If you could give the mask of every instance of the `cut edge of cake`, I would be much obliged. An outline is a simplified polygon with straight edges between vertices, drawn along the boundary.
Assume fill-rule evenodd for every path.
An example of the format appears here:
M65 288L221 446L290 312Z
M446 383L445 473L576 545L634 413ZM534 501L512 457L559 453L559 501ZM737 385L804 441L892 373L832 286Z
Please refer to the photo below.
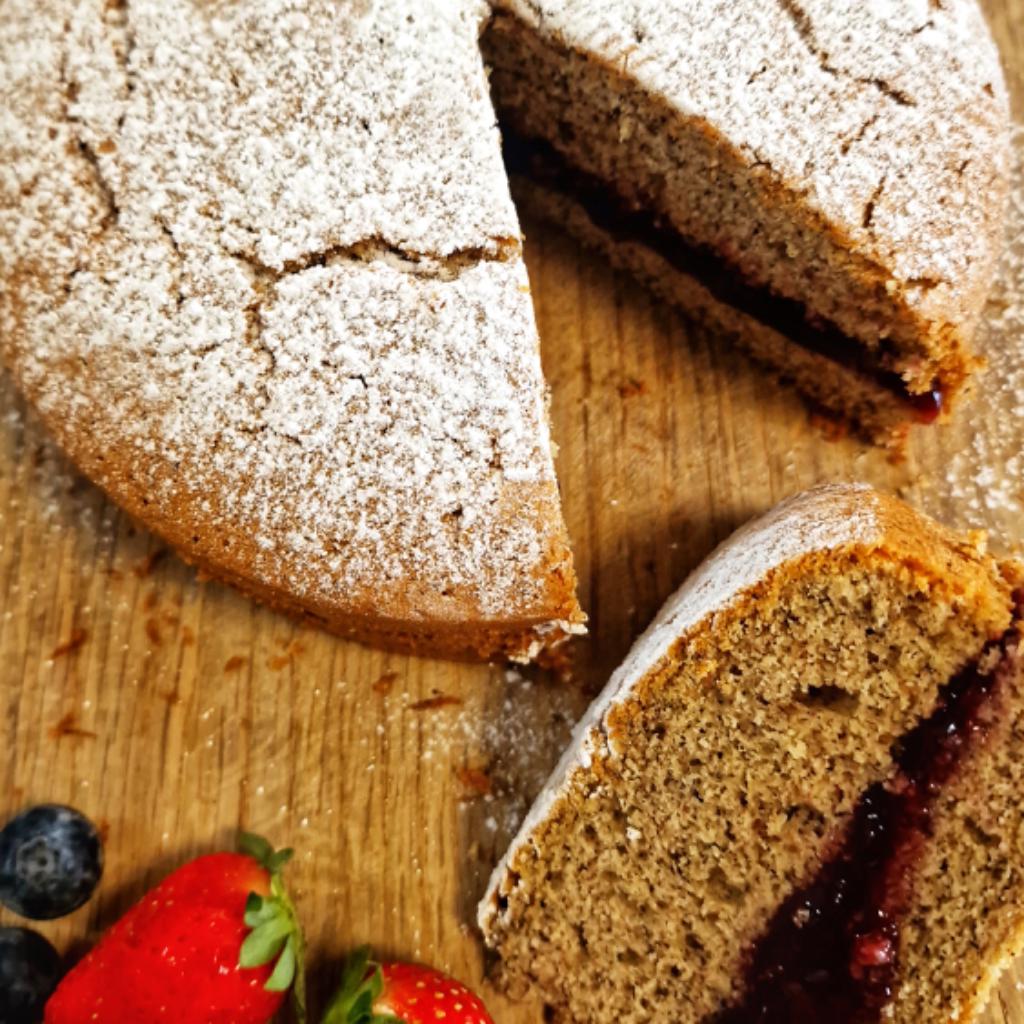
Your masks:
M980 363L970 346L997 264L1008 187L1009 107L998 55L975 0L956 0L913 28L911 12L890 16L866 7L844 34L842 19L825 4L789 1L713 14L714 2L685 9L643 3L629 13L608 8L604 23L583 0L561 4L499 0L483 41L502 126L521 139L512 148L541 139L563 165L537 178L553 195L536 207L697 318L742 339L744 349L792 381L813 403L824 406L875 440L899 445L911 423L931 421L948 412ZM605 193L584 210L572 181L598 183ZM724 306L738 298L741 312L723 307L722 297L709 301L707 276L726 281ZM699 39L710 55L694 55Z
M519 943L536 940L528 962L499 963L498 982L516 997L536 986L555 1011L556 1019L590 1020L579 1004L567 1010L557 976L572 984L573 958L563 963L536 928L564 936L582 922L531 918L529 930L522 919L533 899L545 901L545 890L523 891L521 878L543 885L546 842L558 843L563 817L567 828L604 827L607 806L619 807L614 788L628 771L631 737L644 713L666 698L677 666L713 662L718 629L742 636L741 620L774 600L786 580L802 573L836 575L840 566L891 575L965 627L944 658L957 657L962 664L948 663L944 676L910 684L913 692L898 692L900 727L892 742L935 711L938 689L992 643L1006 642L1012 650L1012 686L1024 687L1024 678L1012 639L1013 592L1023 578L1016 563L998 563L980 550L978 537L959 537L865 485L832 485L796 496L730 537L688 580L664 608L575 729L573 740L494 873L478 913L485 940L500 955L512 932ZM953 978L945 995L930 989L927 1004L933 1012L938 999L975 1009L985 996L1003 961L1019 949L1024 930L1024 830L1018 830L1018 848L1007 853L1016 866L1007 887L1014 899L997 907L1003 919L1001 933L988 937L974 965L981 963L981 977ZM842 813L815 825L798 839L809 848L795 858L789 885L797 892L828 860L865 789L886 779L894 770L887 744L863 756L879 758L859 789L846 795ZM693 960L706 1005L682 1018L687 1022L709 1020L737 997L739 958L723 974L721 962L703 960L705 953L680 941L679 961ZM649 976L656 967L629 959L633 954L624 949L625 965L636 963L636 1018L617 1005L618 1019L641 1020L656 1007L655 988L673 981ZM927 948L929 929L903 942L919 976L927 968L941 972ZM1002 746L981 744L958 779L974 779L974 765ZM625 837L651 856L663 837L633 836L627 821ZM633 909L638 928L660 916L652 889L649 907ZM722 875L708 888L709 907L721 895ZM914 1018L920 1007L898 1020L923 1024L950 1018ZM761 936L757 930L741 937L745 948ZM907 915L926 913L920 903L904 910ZM949 812L939 807L934 816L940 826ZM727 889L746 884L743 878L729 878ZM588 949L581 929L580 942L584 961ZM761 927L767 927L766 909L761 907ZM865 751L880 741L865 740ZM1024 714L1024 700L1015 711Z

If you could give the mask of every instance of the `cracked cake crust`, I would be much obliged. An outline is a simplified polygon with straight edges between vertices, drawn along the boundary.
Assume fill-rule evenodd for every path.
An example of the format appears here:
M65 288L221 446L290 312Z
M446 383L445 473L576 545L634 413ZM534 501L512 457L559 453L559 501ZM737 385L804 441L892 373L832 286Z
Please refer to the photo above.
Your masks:
M373 643L458 656L527 658L582 627L569 549L559 507L529 288L476 40L483 8L477 3L353 3L347 19L330 2L197 3L14 0L0 19L0 343L19 383L80 468L192 561L267 602Z

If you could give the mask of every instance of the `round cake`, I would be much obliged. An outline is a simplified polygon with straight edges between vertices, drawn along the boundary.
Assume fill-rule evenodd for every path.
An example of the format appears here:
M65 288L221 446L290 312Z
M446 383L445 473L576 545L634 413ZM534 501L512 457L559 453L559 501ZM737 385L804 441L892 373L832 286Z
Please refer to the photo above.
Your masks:
M555 476L536 330L484 56L492 63L494 100L509 129L509 159L548 211L694 314L707 318L827 407L885 439L948 408L975 365L969 343L993 271L1006 178L1006 97L995 51L974 0L889 6L803 3L563 0L218 0L7 0L0 9L0 355L72 460L122 506L213 576L349 637L430 654L530 659L584 628Z

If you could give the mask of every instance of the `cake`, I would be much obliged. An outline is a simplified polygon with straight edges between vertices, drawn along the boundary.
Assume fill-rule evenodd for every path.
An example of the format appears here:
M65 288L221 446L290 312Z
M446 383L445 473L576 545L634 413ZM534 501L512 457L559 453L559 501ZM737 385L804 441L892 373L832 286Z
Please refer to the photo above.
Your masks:
M695 313L705 315L821 402L884 438L948 406L975 364L967 346L990 278L1006 177L1006 97L994 50L972 0L889 7L816 4L571 0L45 0L7 0L0 8L0 357L72 460L122 506L212 576L345 636L425 654L530 660L584 629L566 530L561 514L528 281L485 67L507 126L512 169L528 169L549 210ZM624 222L628 233L671 237L670 251L611 237Z
M569 547L560 508L529 287L478 42L483 6L459 0L276 0L213 4L183 0L7 0L0 8L0 349L16 380L75 463L127 510L210 574L344 635L407 650L469 658L529 658L582 628Z
M494 874L478 915L485 939L500 958L495 978L511 994L541 993L554 1021L742 1024L747 1022L945 1024L977 1015L1003 966L1024 943L1024 674L1019 651L1023 596L1021 566L985 555L979 536L960 537L899 502L861 485L832 485L794 497L724 542L672 597L582 720L565 755Z
M1008 176L1008 101L996 50L975 0L854 5L827 0L632 0L497 0L484 45L518 198L535 211L563 226L721 335L732 336L747 353L796 385L815 406L837 415L874 440L898 445L913 422L930 422L952 408L976 364L971 342L1000 249Z

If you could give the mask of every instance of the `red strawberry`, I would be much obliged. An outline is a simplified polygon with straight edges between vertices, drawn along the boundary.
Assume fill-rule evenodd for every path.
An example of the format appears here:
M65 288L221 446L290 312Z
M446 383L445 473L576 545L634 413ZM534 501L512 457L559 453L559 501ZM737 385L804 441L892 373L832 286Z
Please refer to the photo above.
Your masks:
M322 1024L464 1024L494 1024L482 1001L463 984L440 972L423 966L396 962L379 964L371 960L369 947L361 947L350 956L343 967L341 986L327 1010Z
M68 973L46 1005L44 1024L149 1024L164 1021L180 1024L265 1024L276 1013L294 979L300 1021L304 1018L302 961L303 943L294 908L284 889L280 872L292 851L275 852L261 837L242 835L239 854L221 853L200 857L175 871L116 922L89 954Z

